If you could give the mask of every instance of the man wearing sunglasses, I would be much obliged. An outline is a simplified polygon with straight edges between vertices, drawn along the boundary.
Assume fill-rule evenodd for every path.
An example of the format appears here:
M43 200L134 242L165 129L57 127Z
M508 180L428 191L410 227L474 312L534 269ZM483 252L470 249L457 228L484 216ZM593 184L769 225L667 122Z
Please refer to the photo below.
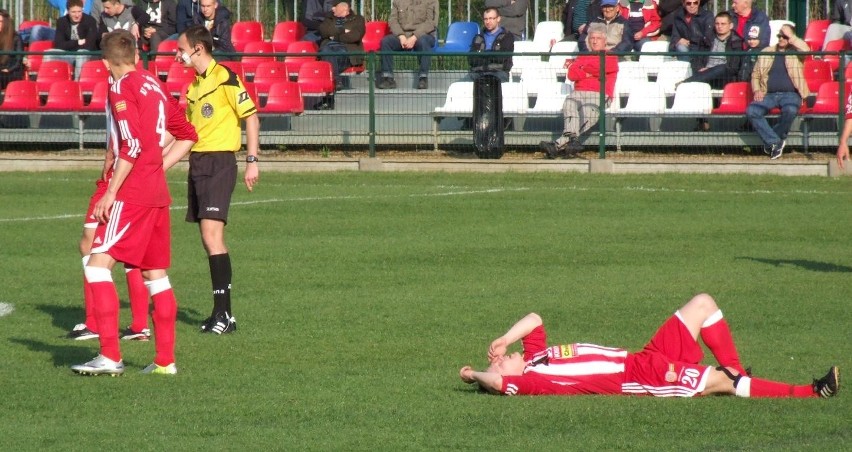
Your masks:
M674 13L674 19L671 38L668 50L681 54L677 58L682 61L691 61L689 53L709 49L714 39L714 17L712 13L700 6L699 0L682 0L683 7Z
M770 38L770 31L769 16L764 12L752 6L753 0L732 0L730 13L733 19L734 31L745 43L747 34L753 26L757 26L760 31L759 38L761 48L769 46Z
M751 84L754 95L754 101L750 103L747 109L747 116L752 126L759 135L764 145L764 152L770 155L771 160L778 159L782 155L787 135L804 99L810 94L803 72L803 62L805 55L792 53L809 51L809 45L796 36L792 26L784 24L777 35L778 43L774 46L764 48L758 57L752 76ZM780 108L779 118L775 126L769 126L766 117L773 108Z

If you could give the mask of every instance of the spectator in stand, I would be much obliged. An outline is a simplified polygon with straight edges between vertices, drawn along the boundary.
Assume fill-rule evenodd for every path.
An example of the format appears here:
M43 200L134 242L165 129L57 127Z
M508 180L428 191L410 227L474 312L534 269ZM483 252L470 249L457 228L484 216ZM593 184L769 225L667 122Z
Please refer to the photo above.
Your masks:
M350 0L335 0L331 11L319 28L322 39L320 47L321 59L331 63L335 80L335 91L345 88L341 73L348 67L361 65L364 59L363 55L356 54L364 51L362 41L365 31L365 18L351 10ZM332 98L324 104L327 108L333 108L334 103Z
M658 8L661 19L661 35L671 37L673 32L674 13L678 11L682 6L682 0L657 0ZM704 7L708 0L700 0L699 7Z
M57 20L56 26L56 33L53 40L54 49L48 50L54 55L45 55L44 60L60 60L68 62L74 69L74 78L78 79L84 62L98 57L88 54L70 55L66 52L94 52L98 50L98 25L94 18L83 11L83 0L67 0L67 14Z
M300 21L305 28L306 33L300 40L311 41L319 45L322 39L319 27L331 11L334 4L334 0L303 0L301 4L302 16Z
M9 13L4 9L0 9L0 51L6 51L23 52L23 44L15 29L14 23ZM8 84L12 81L23 79L24 70L23 55L21 54L16 55L2 54L0 57L0 89L5 89Z
M401 51L424 52L432 52L436 41L435 37L439 13L439 5L438 0L398 0L393 3L388 21L391 33L383 38L380 45L381 52L397 52ZM381 75L376 82L376 88L381 89L396 89L396 83L393 76L393 55L386 54L381 57ZM427 89L431 55L421 55L419 57L419 68L417 89Z
M178 0L176 11L176 33L180 34L181 33L194 24L194 17L200 10L198 0Z
M843 0L845 1L835 1L830 18L832 23L837 23L849 26L852 26L852 2Z
M199 0L199 9L193 20L193 25L203 25L210 33L213 40L213 55L220 61L232 59L234 57L226 57L221 53L234 53L235 49L231 40L231 28L230 11L216 0Z
M155 52L161 41L172 39L176 39L176 26L177 6L174 0L151 0L146 2L145 10L149 17L148 24L142 31L142 42L148 45L149 51Z
M752 76L751 84L755 100L747 107L747 116L752 126L756 130L764 144L764 151L774 160L782 156L785 145L785 140L792 124L800 109L803 99L809 95L808 86L803 73L803 61L806 55L782 55L787 52L809 52L809 45L796 36L793 28L785 23L777 34L778 42L775 46L763 48L758 58ZM769 127L766 115L774 108L780 108L780 116L775 126Z
M501 16L498 8L488 6L483 13L483 27L481 31L474 39L470 49L471 53L481 54L489 52L513 52L514 46L514 35L501 26ZM509 72L513 64L511 55L503 56L469 56L470 68L470 78L475 80L480 77L488 75L495 76L503 82L509 82Z
M741 52L743 45L739 37L732 32L732 20L729 13L724 11L716 14L714 24L715 36L709 48L699 50L714 52L709 55L696 55L691 60L693 75L682 82L701 82L710 84L714 89L720 89L727 83L737 79L741 63L741 57L737 55L732 55L731 52ZM706 119L699 117L696 131L709 131L710 125Z
M618 0L601 0L600 14L593 18L589 23L602 23L606 29L606 37L605 50L616 52L631 52L634 46L634 40L627 21L620 13L618 5Z
M137 43L141 49L141 33L148 23L148 16L143 9L137 6L127 6L119 0L102 0L103 12L101 13L100 28L100 32L102 36L115 30L122 29L129 31L137 39Z
M35 41L53 41L55 37L57 30L48 26L40 25L17 30L24 44L28 44ZM48 0L48 3L59 11L60 18L66 15L68 11L66 0ZM83 0L83 13L90 14L95 4L99 4L101 0Z
M752 0L732 0L731 10L729 11L733 19L734 27L734 32L743 40L753 25L757 26L760 31L760 49L769 46L770 38L770 29L769 18L766 13L752 6Z
M715 34L708 47L702 47L697 50L713 52L709 55L696 55L691 58L693 75L683 82L702 82L711 84L715 89L719 89L727 83L736 80L740 69L741 57L737 55L731 55L730 52L741 52L743 47L742 41L732 30L732 18L728 12L723 11L716 15L714 24Z
M691 57L689 54L696 51L709 50L715 34L713 30L713 14L699 5L699 0L682 0L683 7L674 13L674 19L671 40L669 46L669 51L681 53L677 58L682 61L690 61Z
M91 13L87 12L84 6L84 12L91 15L95 20L98 25L99 29L101 25L101 18L103 11L103 2L100 0L91 0ZM134 6L133 0L121 0L121 3L128 7ZM87 0L87 4L89 1Z
M585 35L590 17L595 17L600 10L600 0L566 0L562 13L563 33L564 35L563 40L570 41L577 41L579 49L583 51L587 50L581 37Z
M515 40L526 40L526 17L529 6L529 0L485 0L484 4L485 8L497 8L501 17L502 27L513 35Z
M610 104L613 97L618 68L618 58L613 55L606 55L604 62L604 80L600 80L601 69L599 52L606 52L607 27L603 23L593 22L588 26L587 45L591 53L579 55L576 59L566 61L567 74L565 78L574 82L574 89L565 100L563 106L564 129L561 137L552 142L542 141L540 146L549 160L562 155L572 159L583 149L578 139L597 123L600 113L600 93L604 90L606 106Z
M746 44L746 53L741 59L740 69L738 73L738 80L741 81L750 82L752 77L752 73L761 49L760 44L760 28L757 26L753 26L749 28Z
M620 0L620 4L619 8L622 15L627 21L629 31L632 35L634 43L633 50L639 52L645 43L657 39L660 33L661 20L658 11L657 5L655 0Z

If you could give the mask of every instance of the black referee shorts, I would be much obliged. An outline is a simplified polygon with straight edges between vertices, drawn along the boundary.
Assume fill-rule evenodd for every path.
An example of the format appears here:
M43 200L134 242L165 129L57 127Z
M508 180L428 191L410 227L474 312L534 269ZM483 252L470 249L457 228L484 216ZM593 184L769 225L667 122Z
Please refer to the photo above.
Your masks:
M188 188L188 206L186 218L186 222L199 222L203 219L211 219L220 220L226 223L232 194L235 188L238 171L235 154L234 152L227 151L225 152L192 152L189 159Z

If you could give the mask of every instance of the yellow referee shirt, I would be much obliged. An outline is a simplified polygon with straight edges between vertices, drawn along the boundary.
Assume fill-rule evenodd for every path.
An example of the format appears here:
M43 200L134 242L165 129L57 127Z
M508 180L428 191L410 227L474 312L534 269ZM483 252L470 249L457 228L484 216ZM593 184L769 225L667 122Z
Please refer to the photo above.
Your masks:
M242 142L241 119L256 113L257 109L238 76L226 67L220 65L213 60L204 74L198 75L188 89L187 96L187 118L197 131L199 141L192 147L192 152L209 152L224 151L235 152L240 150Z

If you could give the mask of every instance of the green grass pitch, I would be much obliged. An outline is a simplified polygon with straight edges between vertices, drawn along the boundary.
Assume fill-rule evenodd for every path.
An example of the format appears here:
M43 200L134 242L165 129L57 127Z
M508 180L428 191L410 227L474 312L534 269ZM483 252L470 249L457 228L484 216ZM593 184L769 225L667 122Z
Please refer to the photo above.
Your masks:
M4 173L0 180L0 259L3 271L0 295L0 436L7 450L145 449L150 450L453 450L852 450L852 406L848 387L832 400L751 400L728 397L657 399L649 397L498 397L481 394L458 380L458 369L465 364L483 367L488 343L524 314L534 310L544 317L552 343L581 341L638 349L662 321L695 292L714 294L732 327L744 363L766 378L805 383L839 364L843 378L852 372L852 178L809 178L732 175L446 174L393 173L263 174L254 194L237 187L226 236L234 265L233 299L239 331L217 338L196 332L211 307L208 267L195 226L184 222L185 174L171 173L173 261L169 274L179 300L177 377L142 376L138 372L153 358L153 343L122 343L127 373L120 378L74 376L68 368L97 354L97 341L73 342L60 337L83 318L80 263L77 248L82 216L97 172ZM124 326L130 320L122 275L116 270Z

